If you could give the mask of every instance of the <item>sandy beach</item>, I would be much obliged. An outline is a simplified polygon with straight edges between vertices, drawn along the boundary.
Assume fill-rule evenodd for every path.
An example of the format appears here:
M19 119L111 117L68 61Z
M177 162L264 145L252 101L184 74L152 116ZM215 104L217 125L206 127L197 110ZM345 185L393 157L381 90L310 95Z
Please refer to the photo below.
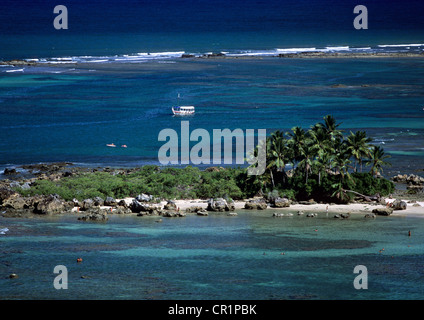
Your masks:
M333 204L317 203L308 205L302 204L293 204L285 208L276 208L268 206L267 210L273 210L292 212L302 212L306 213L313 212L317 213L324 212L328 212L329 215L334 214L348 213L353 214L362 214L371 213L373 209L380 208L384 208L385 206L372 203L361 203L339 204ZM406 199L401 201L407 202L406 210L394 210L392 214L394 216L405 216L424 217L424 201L417 201L413 203ZM187 209L194 206L206 209L208 205L208 200L196 199L191 200L173 200L179 210L184 212ZM245 210L244 208L246 201L251 199L247 199L242 201L235 201L235 211ZM134 198L124 198L123 200L129 205ZM163 201L156 204L159 207L163 208L167 201ZM397 199L386 198L385 203L391 203ZM101 209L109 209L112 207L102 206ZM77 212L77 207L72 210ZM263 209L264 213L267 211ZM119 202L121 199L117 199Z

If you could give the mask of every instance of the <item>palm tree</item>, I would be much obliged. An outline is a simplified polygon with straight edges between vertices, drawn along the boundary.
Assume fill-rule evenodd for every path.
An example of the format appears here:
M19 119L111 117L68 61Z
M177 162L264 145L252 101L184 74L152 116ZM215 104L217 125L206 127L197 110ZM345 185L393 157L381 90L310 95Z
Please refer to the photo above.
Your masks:
M321 175L322 171L327 169L330 165L330 155L331 151L327 133L320 125L313 125L309 131L310 136L314 147L317 151L317 158L315 162L314 161L315 166L318 170L318 184L321 185Z
M349 165L351 161L347 155L346 149L338 153L337 154L334 159L335 163L336 168L337 166L339 177L339 181L331 186L336 189L332 196L336 196L339 199L343 201L348 199L344 191L343 186L346 176L349 180L353 180L349 173L348 168L349 170Z
M336 129L341 125L337 123L335 119L332 115L328 115L324 117L324 123L320 123L316 125L319 126L323 128L328 135L331 141L333 141L336 139L340 139L343 137L342 130Z
M295 163L301 160L301 156L303 152L303 148L305 144L307 132L304 129L298 126L291 128L292 132L288 133L289 137L290 135L290 140L288 141L288 145L292 153L293 163L293 167L295 167Z
M354 168L354 172L357 172L357 163L359 163L362 173L362 158L369 157L370 153L370 147L369 143L373 140L366 136L366 131L358 131L354 133L351 132L345 141L346 141L347 149L351 155L355 159Z
M284 137L284 134L279 130L271 134L271 135L267 140L267 167L270 171L271 179L272 179L273 187L275 187L275 183L273 173L274 168L278 172L285 172L285 167L287 160L288 147L287 146L287 141Z
M309 172L311 172L311 169L313 164L313 160L317 154L318 149L317 148L309 137L307 137L304 142L302 148L299 149L300 153L299 158L298 168L303 168L303 169L305 173L305 183L309 182L308 181Z
M367 165L371 165L371 169L370 172L375 176L377 176L379 172L383 172L382 166L391 166L391 163L390 163L384 160L387 159L391 157L390 155L386 155L383 148L379 146L373 146L371 149L370 156L369 161L368 159Z

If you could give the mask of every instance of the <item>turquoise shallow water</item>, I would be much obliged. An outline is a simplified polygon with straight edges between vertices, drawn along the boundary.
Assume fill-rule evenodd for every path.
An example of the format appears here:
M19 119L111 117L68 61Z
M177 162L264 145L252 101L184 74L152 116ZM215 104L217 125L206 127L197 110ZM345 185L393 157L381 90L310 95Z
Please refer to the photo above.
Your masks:
M189 121L190 132L198 128L206 129L212 138L212 129L266 129L268 134L277 129L288 130L297 125L307 128L318 122L327 114L333 114L346 132L363 129L392 156L393 172L411 173L416 169L422 169L423 146L424 66L422 59L280 59L276 58L211 60L174 58L141 63L110 63L28 67L24 72L0 73L0 128L2 135L0 142L0 169L21 164L58 161L68 161L86 165L123 166L137 166L149 163L158 164L158 152L164 142L158 141L159 131L169 128L181 133L181 118L171 116L171 107L177 103L178 93L181 97L179 104L196 105L196 116L183 119ZM107 148L106 144L114 142L118 146L125 144L129 148Z
M361 214L348 220L333 219L331 214L320 213L316 219L300 216L273 218L270 210L265 212L240 211L238 216L232 218L222 214L212 214L208 217L190 216L183 218L164 218L162 223L156 223L157 217L111 216L107 223L90 223L78 221L73 215L52 218L16 219L0 219L0 226L10 230L0 236L0 299L221 299L259 300L282 299L424 299L423 247L424 219L409 217L378 217L374 220L365 220ZM65 265L68 270L68 290L57 290L52 286L55 275L52 271L56 265ZM368 271L368 289L358 290L354 288L353 281L357 275L352 272L356 265L365 265ZM19 279L7 279L9 273L18 273ZM82 263L75 262L78 257L84 258ZM407 236L410 229L412 236Z

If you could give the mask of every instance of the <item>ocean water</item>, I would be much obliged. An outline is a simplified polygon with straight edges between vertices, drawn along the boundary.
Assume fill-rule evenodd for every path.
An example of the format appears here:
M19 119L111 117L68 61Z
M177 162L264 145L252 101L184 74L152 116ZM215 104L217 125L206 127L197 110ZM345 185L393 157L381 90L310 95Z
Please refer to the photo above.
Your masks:
M29 163L67 161L83 165L134 166L158 162L158 150L165 143L158 141L159 131L168 128L179 131L182 119L171 117L171 107L177 103L196 105L196 115L188 119L191 129L202 128L211 133L213 129L267 129L268 134L275 129L289 130L298 125L306 128L332 113L346 131L364 129L393 156L394 167L388 173L406 172L422 169L423 145L423 62L422 58L404 59L281 59L270 57L277 54L307 51L338 52L424 52L424 23L420 14L424 8L422 1L409 1L405 3L381 1L365 1L369 17L369 29L357 31L353 26L355 1L257 1L251 0L217 1L125 1L62 1L68 11L68 30L56 30L53 26L55 1L6 1L2 2L7 9L0 12L0 59L25 59L39 62L39 66L0 66L0 169ZM180 59L183 53L199 56L212 52L223 52L233 59ZM107 143L124 144L129 148L106 148ZM346 87L333 88L338 83ZM260 58L245 59L253 55Z
M362 214L354 215L348 220L339 220L320 212L316 218L300 216L273 218L271 209L266 212L240 211L238 216L230 217L223 214L212 214L208 217L190 216L183 218L163 218L163 222L157 223L157 217L111 216L107 223L80 222L72 215L50 218L22 219L0 219L0 227L9 229L0 236L0 275L0 299L81 299L228 300L297 300L301 299L314 300L421 300L424 296L423 250L422 235L424 231L424 219L409 217L378 217L374 220L364 219ZM58 265L66 266L68 274L68 289L56 290L53 284L56 276L53 269ZM367 267L368 289L355 289L353 282L360 273L354 273L354 268L359 265ZM10 273L18 273L19 279L8 279ZM77 258L82 258L82 263L77 263Z
M194 59L168 58L140 63L83 63L75 65L24 67L24 72L0 72L0 126L2 138L0 142L0 168L29 163L67 161L81 165L124 166L128 167L146 164L159 164L158 151L166 143L157 139L162 129L173 129L181 136L181 120L189 121L190 132L198 128L206 129L212 138L213 129L255 129L266 129L268 134L277 129L288 131L298 125L307 128L323 119L326 114L333 114L345 132L364 130L391 155L393 167L385 169L387 174L408 173L423 169L424 97L424 62L421 58L317 59L284 59L264 57L248 59ZM171 106L178 103L196 106L196 115L182 119L171 115ZM117 148L106 148L107 143L116 143ZM339 83L344 87L333 87ZM2 67L7 71L14 68ZM124 143L128 148L120 148Z
M177 103L196 106L196 115L187 118L191 131L200 127L212 133L213 129L266 129L268 134L278 128L286 131L295 126L308 127L321 121L326 114L333 114L346 132L364 129L391 157L392 167L385 169L384 174L411 173L424 169L424 60L420 58L286 59L273 57L279 53L308 52L424 53L424 1L361 1L369 10L369 30L355 30L353 9L359 1L300 0L274 1L239 0L125 1L60 1L67 7L69 30L57 30L53 27L55 0L3 0L0 12L0 60L21 59L38 62L37 66L0 66L0 179L4 168L42 162L69 161L77 165L131 167L158 163L158 151L164 143L157 138L162 129L173 129L180 134L181 118L171 116L171 107ZM213 214L208 217L189 216L181 219L162 219L112 216L106 224L82 223L73 216L26 219L0 219L0 299L400 299L423 300L423 218L380 217L371 221L358 218L340 221L321 214L315 219L295 216L287 219L273 219L269 212L240 212L236 218ZM69 290L56 290L53 286L55 265L66 265L69 272ZM369 273L369 290L356 290L353 286L355 265L366 265ZM202 54L226 53L227 59L201 59ZM18 273L19 279L7 279L9 273ZM196 56L190 59L180 58L184 53ZM83 263L76 264L77 257L83 257ZM114 142L118 148L105 147Z

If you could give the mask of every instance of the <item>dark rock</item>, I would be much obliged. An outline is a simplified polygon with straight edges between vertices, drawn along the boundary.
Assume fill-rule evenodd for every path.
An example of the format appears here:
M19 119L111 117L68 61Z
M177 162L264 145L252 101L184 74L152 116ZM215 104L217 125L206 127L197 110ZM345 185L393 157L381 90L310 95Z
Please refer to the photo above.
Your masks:
M19 195L7 198L6 200L3 200L2 206L5 208L9 208L15 210L29 209L33 208L33 206L32 199L27 197L23 197Z
M112 197L107 197L104 201L104 206L113 206L113 207L117 206L117 204L116 200Z
M305 201L299 201L298 204L307 205L309 205L318 204L312 199Z
M79 206L79 202L75 197L72 201L74 207L79 207L80 205Z
M177 207L174 201L168 201L167 204L164 205L164 210L177 210Z
M394 203L391 204L391 208L393 208L393 210L406 210L407 206L407 203L401 200L398 200L398 199L392 202Z
M13 175L17 174L17 172L15 168L5 168L3 173L5 174L3 175Z
M117 208L112 211L112 213L117 214L128 214L133 212L129 209L129 208L121 206L118 206Z
M373 213L369 213L365 214L364 218L371 218L375 219L376 217L377 216Z
M81 206L81 210L84 211L88 210L94 207L94 201L91 199L86 199L84 200L83 201Z
M373 209L372 212L373 213L377 215L389 216L389 215L393 213L393 209L391 208L375 208L377 209Z
M130 208L133 213L138 213L140 216L148 214L149 215L157 215L161 213L161 209L159 207L149 204L140 202L135 199L134 198L131 204L130 203Z
M117 205L121 207L128 208L128 206L125 200L123 199L119 201Z
M178 211L174 211L170 210L171 211L164 211L162 214L163 217L185 217L186 215L187 214Z
M104 200L100 197L96 197L94 198L93 199L93 205L96 206L104 206Z
M87 212L84 216L80 217L78 217L78 220L87 221L107 221L108 219L107 212L108 211L97 208L91 208L91 209L87 211Z
M348 219L350 217L350 213L343 213L339 214L337 214L333 217L335 218L340 219Z
M2 205L4 200L6 200L12 197L15 197L20 195L15 191L9 188L4 187L0 187L0 205Z

